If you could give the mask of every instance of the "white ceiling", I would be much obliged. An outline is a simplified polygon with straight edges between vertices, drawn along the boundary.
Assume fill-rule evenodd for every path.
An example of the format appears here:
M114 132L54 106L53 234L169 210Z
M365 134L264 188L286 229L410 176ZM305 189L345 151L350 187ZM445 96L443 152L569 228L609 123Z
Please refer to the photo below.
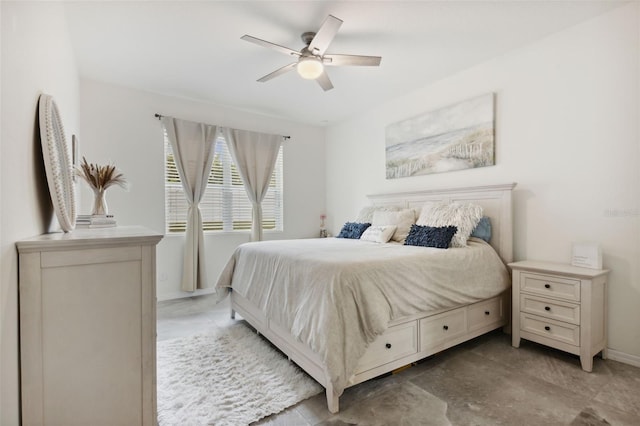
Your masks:
M618 1L534 1L512 0L508 1L206 1L78 2L66 4L68 24L81 77L168 95L194 99L314 125L324 125L334 123L386 100L393 98L590 18L620 5ZM265 83L255 82L258 78L293 61L284 54L241 40L242 35L247 34L297 50L304 47L299 35L306 31L316 31L329 13L345 21L326 53L354 54L382 56L381 67L331 67L328 72L335 88L325 93L314 81L303 80L293 71Z

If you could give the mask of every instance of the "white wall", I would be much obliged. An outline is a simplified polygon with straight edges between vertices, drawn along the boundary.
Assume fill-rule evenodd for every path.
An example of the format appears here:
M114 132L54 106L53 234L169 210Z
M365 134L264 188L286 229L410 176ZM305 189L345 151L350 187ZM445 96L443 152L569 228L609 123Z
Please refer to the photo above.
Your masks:
M110 212L114 214L119 224L139 224L164 233L164 158L163 137L160 122L154 117L155 113L191 120L237 128L292 136L284 144L284 233L264 232L265 239L297 238L315 236L319 231L319 218L325 207L325 167L324 128L303 125L246 112L185 99L174 98L97 82L81 80L81 113L80 156L85 156L89 162L100 163L111 162L123 171L131 186L128 193L117 187L108 190L106 196ZM180 291L184 236L167 235L158 246L157 255L158 298L161 300L192 295ZM234 249L241 243L249 241L249 233L212 234L206 234L206 250L208 260L208 280L212 286ZM81 182L81 199L79 214L91 213L92 197L85 184Z
M71 133L77 131L78 117L78 79L75 61L67 32L67 26L62 6L56 3L0 2L2 23L1 122L0 193L2 197L0 215L0 256L1 260L0 289L1 346L0 355L0 424L10 426L19 424L18 315L18 264L15 241L59 228L53 214L44 171L37 122L37 106L39 94L44 93L52 95L57 103L69 141Z
M515 258L569 261L571 241L594 240L603 244L606 266L612 269L609 294L610 348L640 360L640 239L640 162L639 85L640 5L631 4L519 50L470 69L378 107L327 131L326 153L324 130L235 110L86 81L80 84L81 97L78 105L78 78L63 11L59 3L0 2L1 34L0 239L0 424L13 426L19 423L17 272L16 240L57 229L46 185L37 130L36 111L38 95L52 93L58 104L68 136L79 133L80 152L94 162L113 161L133 183L129 193L115 187L107 193L109 205L121 224L143 224L162 233L164 226L162 147L160 125L153 117L154 112L240 128L293 135L285 147L285 233L267 234L268 238L310 237L317 232L319 214L325 212L325 180L329 224L335 233L343 222L354 217L369 193L415 190L423 188L518 181L515 197ZM384 128L388 124L489 91L497 92L496 167L386 181L384 169ZM182 252L180 238L166 237L158 249L159 298L177 296ZM248 234L208 236L207 241L212 282L235 246L248 240ZM85 190L79 212L88 213L91 200Z
M605 266L611 270L609 293L609 348L631 356L632 361L640 363L640 192L639 66L640 56L640 4L633 3L418 90L333 127L327 130L327 207L332 232L337 232L344 221L353 219L366 200L365 194L497 183L518 182L515 194L515 258L569 262L572 241L592 240L603 245ZM487 92L496 92L496 165L492 167L392 180L385 180L385 127L389 124Z

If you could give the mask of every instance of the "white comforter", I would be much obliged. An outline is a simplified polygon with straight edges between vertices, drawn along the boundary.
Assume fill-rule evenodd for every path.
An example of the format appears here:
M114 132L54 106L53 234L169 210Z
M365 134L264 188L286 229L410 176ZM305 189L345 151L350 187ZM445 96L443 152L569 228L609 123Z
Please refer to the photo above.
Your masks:
M335 393L341 395L369 343L386 330L389 321L412 314L471 303L498 295L509 287L510 281L506 267L491 246L480 240L470 239L468 248L440 249L377 243L348 239L327 238L246 243L237 248L219 278L217 287L229 287L252 302L269 318L290 331L293 336L310 347L325 362Z

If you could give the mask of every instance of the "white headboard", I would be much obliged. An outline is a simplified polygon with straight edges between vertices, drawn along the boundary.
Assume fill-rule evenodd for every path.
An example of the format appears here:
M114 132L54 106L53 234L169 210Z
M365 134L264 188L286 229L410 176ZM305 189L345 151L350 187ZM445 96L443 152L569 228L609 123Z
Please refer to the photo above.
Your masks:
M512 210L512 191L516 183L509 184L429 190L411 192L384 194L373 194L367 196L374 205L392 205L415 209L419 212L426 203L449 202L472 202L483 207L484 215L490 218L492 233L490 244L497 252L505 263L513 262L513 233Z

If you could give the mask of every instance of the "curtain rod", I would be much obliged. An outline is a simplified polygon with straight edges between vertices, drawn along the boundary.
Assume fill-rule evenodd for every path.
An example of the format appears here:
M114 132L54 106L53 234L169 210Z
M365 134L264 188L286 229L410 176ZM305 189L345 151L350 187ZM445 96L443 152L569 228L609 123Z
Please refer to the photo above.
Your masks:
M159 121L163 116L163 115L156 113L154 115ZM283 136L282 135L283 139L287 140L291 138L290 136Z

